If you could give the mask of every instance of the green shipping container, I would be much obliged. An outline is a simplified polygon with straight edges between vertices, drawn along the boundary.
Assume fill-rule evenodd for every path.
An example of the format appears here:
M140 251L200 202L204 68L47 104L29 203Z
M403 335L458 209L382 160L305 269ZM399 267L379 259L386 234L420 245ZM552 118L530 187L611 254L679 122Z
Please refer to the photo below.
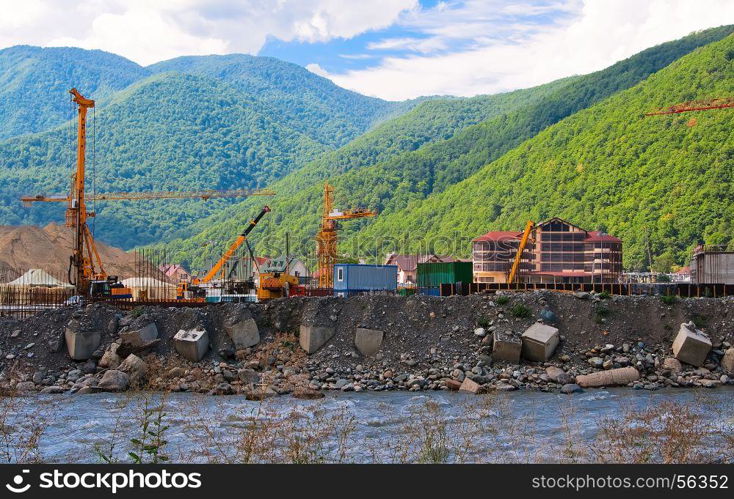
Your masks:
M419 288L439 287L442 284L452 284L458 282L469 283L473 282L472 262L452 262L448 263L419 263L417 266L417 279Z

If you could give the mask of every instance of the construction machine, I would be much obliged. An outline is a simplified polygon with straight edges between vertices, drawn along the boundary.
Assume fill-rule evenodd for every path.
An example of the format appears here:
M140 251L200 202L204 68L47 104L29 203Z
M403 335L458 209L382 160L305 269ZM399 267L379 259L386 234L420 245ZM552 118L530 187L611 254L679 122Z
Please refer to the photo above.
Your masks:
M334 210L333 206L334 200L334 188L328 182L324 184L324 192L321 227L316 237L317 247L317 256L318 264L317 269L319 276L319 287L324 288L329 288L333 287L333 267L337 260L337 237L338 221L376 216L377 212L359 208L350 210L340 211Z
M519 243L518 248L508 275L507 281L510 285L515 282L518 276L523 253L531 236L532 232L535 228L535 222L531 221L527 221L523 234Z
M284 257L276 259L271 259L268 264L260 269L257 291L257 295L258 301L265 301L271 299L291 296L290 293L300 286L298 277L289 273L289 267L292 260L288 255Z
M218 274L224 281L226 264L236 252L247 240L247 238L250 233L266 213L270 212L269 206L264 206L260 213L254 218L226 251L222 256L202 278L194 278L189 281L183 281L178 284L177 289L177 299L181 300L185 299L195 301L204 301L206 297L206 290L201 285L211 282Z

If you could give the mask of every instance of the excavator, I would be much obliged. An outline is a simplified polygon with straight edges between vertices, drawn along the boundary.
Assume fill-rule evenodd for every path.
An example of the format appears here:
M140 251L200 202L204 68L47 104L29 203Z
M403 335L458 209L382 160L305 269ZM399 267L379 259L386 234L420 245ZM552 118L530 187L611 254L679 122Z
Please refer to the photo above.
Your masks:
M177 299L202 302L206 300L206 289L200 286L203 284L210 283L219 273L223 278L226 264L240 247L246 242L249 234L259 222L265 214L271 211L268 206L264 206L260 213L253 219L222 256L207 273L204 277L180 282L177 287Z
M529 220L527 222L512 265L508 274L507 283L511 284L515 282L518 276L522 256L529 240L532 232L535 228L535 222Z

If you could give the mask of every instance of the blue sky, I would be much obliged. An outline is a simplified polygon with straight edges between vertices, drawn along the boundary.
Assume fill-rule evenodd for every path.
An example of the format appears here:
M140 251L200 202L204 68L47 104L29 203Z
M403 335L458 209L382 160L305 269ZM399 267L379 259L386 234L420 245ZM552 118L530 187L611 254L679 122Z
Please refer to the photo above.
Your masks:
M572 75L597 71L647 48L707 28L734 23L734 0L85 0L0 0L0 10L13 14L0 16L0 48L21 44L45 46L73 46L116 53L144 65L179 56L239 53L271 56L299 64L345 88L396 101L426 95L474 96L530 87Z

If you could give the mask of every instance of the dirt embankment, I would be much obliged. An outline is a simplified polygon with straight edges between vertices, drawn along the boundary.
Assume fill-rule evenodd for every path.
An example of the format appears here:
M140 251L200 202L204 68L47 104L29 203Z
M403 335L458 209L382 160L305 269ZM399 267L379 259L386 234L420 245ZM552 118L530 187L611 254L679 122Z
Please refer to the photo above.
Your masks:
M43 390L49 393L100 390L99 381L112 367L102 357L123 335L155 323L159 338L132 353L143 361L141 387L159 390L252 394L256 388L267 394L297 392L313 394L319 390L451 389L469 377L483 390L539 389L552 391L573 383L577 376L623 367L635 367L641 378L628 385L650 389L668 386L716 386L733 382L721 359L734 340L734 299L687 299L665 304L659 297L606 297L545 292L443 298L427 297L368 296L348 298L290 298L263 304L231 304L194 308L143 307L126 313L97 303L80 310L70 308L48 311L25 320L0 319L0 383L6 389ZM505 362L492 351L492 336L502 334L518 337L537 320L556 326L560 333L560 343L548 362ZM692 321L712 339L713 348L702 367L681 365L671 360L671 344L682 323ZM67 356L63 330L73 321L81 328L101 331L102 342L90 360L75 362ZM182 358L173 348L173 336L181 329L206 329L211 349L201 361L193 363ZM245 316L257 322L260 342L252 347L236 349L226 330L233 317ZM302 324L318 326L334 333L322 347L309 355L300 347L298 335ZM376 353L366 357L354 346L357 327L382 331L382 341Z
M19 276L18 272L36 268L42 269L58 278L66 277L69 266L69 258L72 252L74 241L74 235L72 230L62 225L51 223L45 227L29 226L0 226L0 276L5 276L9 281ZM97 241L96 246L108 274L118 276L122 279L136 275L136 260L135 255Z

